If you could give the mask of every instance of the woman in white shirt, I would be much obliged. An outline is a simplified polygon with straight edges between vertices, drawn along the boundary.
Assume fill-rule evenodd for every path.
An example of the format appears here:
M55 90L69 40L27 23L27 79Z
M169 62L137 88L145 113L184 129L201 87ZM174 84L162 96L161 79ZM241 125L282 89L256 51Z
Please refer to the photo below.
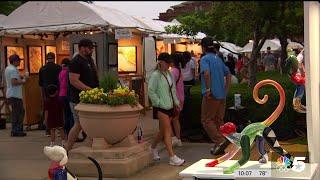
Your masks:
M183 56L185 60L187 62L184 68L181 69L184 79L185 92L185 96L190 98L191 96L190 91L192 86L195 85L195 63L191 57L191 53L188 52L188 51L184 51L186 52L183 52Z

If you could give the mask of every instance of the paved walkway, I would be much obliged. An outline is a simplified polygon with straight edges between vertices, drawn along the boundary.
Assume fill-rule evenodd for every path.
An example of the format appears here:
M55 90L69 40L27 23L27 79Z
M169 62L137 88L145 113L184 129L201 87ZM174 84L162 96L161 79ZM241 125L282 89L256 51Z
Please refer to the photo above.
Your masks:
M10 129L0 130L0 180L35 180L37 179L42 180L47 179L47 171L50 163L46 156L43 153L43 147L49 144L50 140L49 137L44 136L44 131L29 131L27 137L9 137ZM149 179L158 180L163 180L178 179L178 173L188 166L202 158L209 158L213 157L209 153L210 144L201 143L185 143L183 147L175 148L176 154L184 157L187 161L185 165L181 167L175 167L168 165L168 156L165 150L160 152L161 160L133 176L129 178L124 178L127 180ZM95 178L79 178L82 179L97 179ZM76 146L81 145L81 143L77 143Z
M51 138L44 136L44 131L40 131L36 130L27 132L27 137L10 137L10 125L8 124L7 129L0 130L0 180L43 180L47 179L47 171L50 163L46 156L43 153L43 147L49 144ZM209 154L210 144L206 143L184 143L182 147L175 147L176 154L184 158L186 161L185 165L181 167L175 167L168 165L169 158L165 150L160 151L161 161L153 164L149 167L141 171L129 178L122 178L125 180L139 180L143 179L162 180L170 180L179 179L178 173L188 166L201 159L206 158L214 158ZM141 125L146 139L150 139L151 135L158 130L158 121L152 120L151 118L151 111L148 111L146 116L141 119ZM291 145L286 148L289 152L291 150L287 148L295 149L299 146L304 151L306 151L306 146L296 145ZM92 180L97 178L88 178L82 177L81 180ZM77 142L76 146L80 146L82 144ZM163 146L158 148L163 149Z

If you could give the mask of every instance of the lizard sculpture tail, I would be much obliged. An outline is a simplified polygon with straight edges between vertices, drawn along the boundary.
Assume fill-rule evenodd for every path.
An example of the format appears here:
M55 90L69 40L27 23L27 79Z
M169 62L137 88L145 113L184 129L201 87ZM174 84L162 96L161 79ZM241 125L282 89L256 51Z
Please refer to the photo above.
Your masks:
M256 84L253 91L253 97L256 102L260 104L265 104L268 100L268 95L264 95L263 99L261 99L258 97L258 93L261 87L262 87L266 85L271 85L275 87L278 91L279 92L280 100L278 105L274 112L264 121L261 123L266 126L270 126L280 115L284 107L285 103L285 94L284 90L281 86L280 84L273 80L267 79L265 80L263 80Z

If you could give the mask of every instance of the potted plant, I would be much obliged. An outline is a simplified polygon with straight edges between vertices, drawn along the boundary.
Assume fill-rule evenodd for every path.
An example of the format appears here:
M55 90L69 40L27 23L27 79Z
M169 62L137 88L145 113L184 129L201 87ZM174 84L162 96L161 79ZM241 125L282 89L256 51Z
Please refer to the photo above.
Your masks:
M100 87L85 91L80 92L80 103L75 108L79 113L80 123L83 129L88 135L88 136L93 138L93 143L92 147L96 149L103 149L121 142L134 132L139 120L140 113L143 108L138 102L138 96L134 91L130 91L127 87L118 86L118 81L116 76L110 73L106 73L100 81Z

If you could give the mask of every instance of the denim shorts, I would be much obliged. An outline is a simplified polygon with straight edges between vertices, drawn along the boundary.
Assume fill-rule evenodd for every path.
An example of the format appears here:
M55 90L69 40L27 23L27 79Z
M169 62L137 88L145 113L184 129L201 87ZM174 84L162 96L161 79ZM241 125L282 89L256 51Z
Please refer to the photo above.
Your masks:
M79 118L78 113L79 112L75 111L75 106L78 104L70 102L69 105L70 103L70 108L73 115L74 123L78 122L79 124Z

